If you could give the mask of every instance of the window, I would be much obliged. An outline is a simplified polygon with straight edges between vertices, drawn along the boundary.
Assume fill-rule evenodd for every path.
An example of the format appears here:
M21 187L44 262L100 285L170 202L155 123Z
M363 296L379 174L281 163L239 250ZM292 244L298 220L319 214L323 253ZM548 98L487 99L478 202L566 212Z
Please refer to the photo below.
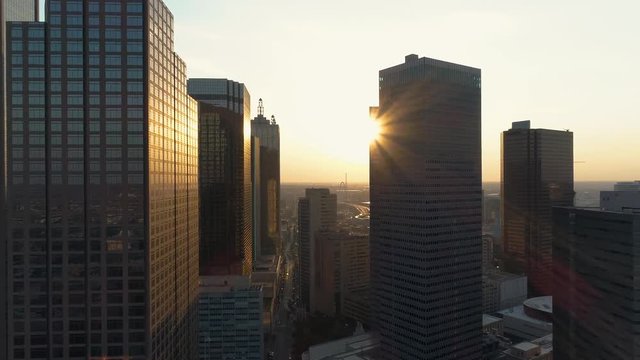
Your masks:
M108 15L106 16L105 17L105 25L110 26L120 26L121 24L121 20L120 16Z
M72 65L82 65L83 63L83 59L82 55L69 55L67 58L67 64Z
M29 71L29 78L44 78L45 73L43 68L30 68Z
M76 28L71 28L67 29L67 38L72 39L82 39L83 35L82 29Z
M127 5L127 12L130 13L142 13L142 4L140 3L130 3L128 4Z
M142 26L143 24L142 17L140 16L127 16L127 25L132 26Z
M120 52L121 50L121 43L118 41L111 41L105 43L105 51L108 52Z
M44 57L39 55L29 55L28 61L29 65L44 65Z
M127 117L130 119L141 119L143 116L143 109L128 109L127 113Z
M13 38L22 38L22 34L23 34L22 30L23 29L17 26L14 26L11 31L11 34Z
M67 2L67 11L72 12L81 12L82 10L82 3L78 1L71 1Z
M120 55L107 55L105 59L105 64L108 65L121 65L122 59Z
M128 29L127 32L127 38L130 39L140 40L143 38L143 34L142 30L136 29Z
M130 55L128 56L127 57L127 65L131 66L132 65L139 65L139 66L143 65L143 60L142 56L138 55Z
M127 45L127 51L130 52L134 53L138 52L142 52L143 48L143 46L141 42L129 42Z
M129 82L127 85L127 91L130 92L140 92L140 94L143 90L143 87L142 82Z
M106 91L109 92L121 92L121 82L117 81L109 81L111 82L106 82ZM107 104L109 103L107 100Z
M105 32L105 38L108 39L121 39L122 35L120 29L106 29Z
M82 17L83 16L77 15L67 15L66 19L67 21L67 25L72 26L80 26L83 24Z
M28 46L28 50L30 51L34 51L43 52L44 50L44 41L38 41L30 40Z
M127 72L127 74L128 78L133 79L142 79L143 75L142 69L129 69Z
M105 12L110 13L119 13L121 10L120 3L106 3L105 6Z

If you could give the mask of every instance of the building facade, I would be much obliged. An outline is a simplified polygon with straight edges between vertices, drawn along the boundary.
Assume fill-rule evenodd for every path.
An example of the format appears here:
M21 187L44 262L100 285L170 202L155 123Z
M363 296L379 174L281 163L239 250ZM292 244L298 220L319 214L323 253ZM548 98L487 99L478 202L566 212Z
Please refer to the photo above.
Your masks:
M554 208L553 214L554 226L554 277L553 306L554 350L556 358L570 360L635 359L640 357L640 325L637 320L640 316L640 224L640 203L637 209L624 212L612 212L589 209L567 208Z
M198 101L199 119L199 180L201 209L200 214L200 271L201 275L250 274L253 266L253 200L250 123L250 96L244 84L225 79L188 79L188 93Z
M33 22L38 20L37 10L39 5L37 0L0 0L0 157L1 161L0 170L0 210L1 214L6 214L8 210L8 204L6 200L7 188L7 165L6 160L7 118L6 103L7 85L5 80L6 76L6 53L7 49L6 38L6 23L9 21L29 21ZM0 355L8 358L7 335L7 326L0 326ZM7 303L8 297L0 296L0 324L7 324ZM10 281L7 277L7 266L3 265L0 268L0 288L7 289ZM0 263L6 264L7 254L9 245L7 241L3 241L0 245ZM6 217L0 215L0 231L3 235L2 239L5 239L6 229Z
M482 199L481 176L481 73L479 69L432 59L409 55L402 64L379 71L379 108L375 111L382 133L370 147L371 234L371 290L373 325L380 335L380 358L388 360L405 359L479 359L482 352L482 291L481 287L482 265Z
M552 226L551 215L553 206L572 206L574 198L573 179L573 133L568 131L558 131L543 129L531 129L529 121L513 122L513 128L502 133L501 196L504 258L506 272L518 274L526 274L529 280L529 295L551 295L552 273Z
M337 231L333 232L324 232L320 231L316 235L315 263L317 276L315 284L316 288L316 310L328 316L344 315L345 301L345 296L353 292L360 292L369 288L370 279L369 240L368 236L350 234L346 232Z
M10 260L6 276L8 280L5 303L7 352L1 358L12 359L196 359L197 345L198 231L197 149L197 120L195 102L186 93L186 66L174 51L172 14L160 0L118 0L106 2L49 0L46 4L47 23L29 22L8 23L7 84L7 151L4 157L7 168L3 238L7 239L6 258Z
M483 292L483 310L485 314L490 314L495 312L501 310L516 306L520 304L527 299L527 276L511 274L495 270L493 271L485 271L482 278Z
M228 359L241 360L264 360L263 323L262 319L263 303L262 290L260 286L252 285L248 277L240 276L202 276L201 280L198 312L199 316L199 360L224 360Z
M281 245L280 232L280 137L279 126L272 115L269 121L264 115L264 106L260 98L257 116L251 122L251 135L259 139L259 149L260 153L259 160L255 161L259 169L259 204L254 204L259 214L258 220L254 222L258 227L257 234L260 251L258 256L280 254Z
M298 202L298 238L299 244L300 298L307 312L313 313L317 311L316 282L318 278L318 269L316 261L316 238L319 231L332 231L336 229L337 217L337 198L335 194L331 194L329 189L306 189L304 198L300 198Z
M600 191L600 208L605 211L609 211L618 212L623 211L626 209L631 209L640 207L640 181L632 182L615 183L613 191Z

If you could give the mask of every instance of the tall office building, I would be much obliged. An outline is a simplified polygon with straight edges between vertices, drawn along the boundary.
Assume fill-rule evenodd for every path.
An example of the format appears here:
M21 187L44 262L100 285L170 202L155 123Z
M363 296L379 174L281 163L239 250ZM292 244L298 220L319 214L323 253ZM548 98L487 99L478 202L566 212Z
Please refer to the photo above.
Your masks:
M481 73L479 69L409 54L402 64L379 71L379 109L372 111L381 127L381 135L370 147L371 233L371 289L373 324L380 334L381 359L479 359L481 355L482 299L482 238L481 137Z
M550 295L552 282L552 223L551 218L553 206L572 206L574 197L573 181L573 133L568 131L558 131L543 129L531 129L529 121L513 122L513 128L502 133L501 196L504 258L506 271L517 274L526 274L529 281L529 296Z
M298 228L300 283L300 299L308 312L313 313L317 311L316 281L319 277L315 253L317 248L316 243L317 234L321 231L332 231L336 229L337 217L337 198L336 194L331 194L329 189L317 189L306 189L304 198L300 198L298 202Z
M269 121L264 115L263 99L259 99L258 114L251 122L251 132L253 136L259 139L259 160L255 163L260 166L259 175L259 205L254 204L259 212L259 218L255 223L258 227L257 234L261 251L260 255L277 255L281 247L280 238L280 141L279 126L272 115Z
M7 88L5 80L6 70L6 21L35 21L39 18L37 12L39 5L37 0L0 0L0 159L2 159L0 165L0 214L7 214L6 191L6 180L7 170L6 155L7 123L6 114ZM0 295L0 356L5 356L7 353L7 314L5 310L7 305L7 297ZM7 289L8 285L6 259L8 248L8 242L4 240L6 237L2 235L0 243L0 282L0 288ZM0 232L6 235L6 218L0 215Z
M186 94L186 66L173 50L173 15L160 0L120 0L108 1L48 0L46 6L47 23L29 22L8 23L7 105L6 144L7 188L3 195L7 210L2 212L7 268L2 314L8 314L0 332L7 344L3 359L194 359L197 355L198 234L197 144L196 103Z
M553 340L554 358L566 360L640 359L640 282L640 202L636 208L619 212L561 207L553 209L553 251L554 273L553 304Z
M200 275L250 274L253 266L253 218L251 170L250 95L244 84L225 79L188 79L188 93L198 101L199 119L199 136L200 226Z

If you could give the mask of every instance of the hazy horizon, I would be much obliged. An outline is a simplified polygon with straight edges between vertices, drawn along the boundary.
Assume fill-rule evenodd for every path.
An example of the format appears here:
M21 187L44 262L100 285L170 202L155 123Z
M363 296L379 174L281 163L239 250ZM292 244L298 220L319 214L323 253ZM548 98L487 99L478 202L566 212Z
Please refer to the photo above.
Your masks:
M413 53L482 69L483 103L483 173L485 181L499 181L500 153L500 133L510 128L512 121L530 119L534 128L569 129L575 133L575 179L581 181L630 180L640 178L640 163L635 142L640 134L640 108L636 105L640 87L640 72L633 71L640 60L640 44L636 39L640 26L635 17L640 11L640 2L625 0L612 5L605 2L563 1L514 2L507 0L484 2L461 0L454 2L407 0L393 2L378 0L303 2L288 0L273 2L249 0L227 2L187 0L164 0L174 15L176 52L187 62L188 76L228 78L245 83L252 96L252 117L256 111L258 97L264 99L266 115L274 114L281 127L282 180L289 182L314 181L337 182L348 172L352 181L368 181L368 107L377 104L378 71L403 62L405 55Z

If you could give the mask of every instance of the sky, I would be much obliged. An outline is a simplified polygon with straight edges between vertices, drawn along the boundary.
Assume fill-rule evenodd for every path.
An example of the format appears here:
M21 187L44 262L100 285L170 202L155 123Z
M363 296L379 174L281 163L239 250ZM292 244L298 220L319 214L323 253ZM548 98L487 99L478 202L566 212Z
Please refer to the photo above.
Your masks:
M176 50L187 63L189 76L227 78L246 83L252 98L252 117L256 112L258 98L263 98L266 115L275 114L281 130L282 182L341 182L347 172L350 182L368 182L369 105L377 105L377 71L404 62L404 56L411 53L482 68L483 181L498 181L500 176L500 133L510 127L512 121L531 120L533 128L569 129L574 132L575 158L575 177L577 181L622 180L640 179L640 49L639 1L509 0L340 0L164 0L174 14Z

